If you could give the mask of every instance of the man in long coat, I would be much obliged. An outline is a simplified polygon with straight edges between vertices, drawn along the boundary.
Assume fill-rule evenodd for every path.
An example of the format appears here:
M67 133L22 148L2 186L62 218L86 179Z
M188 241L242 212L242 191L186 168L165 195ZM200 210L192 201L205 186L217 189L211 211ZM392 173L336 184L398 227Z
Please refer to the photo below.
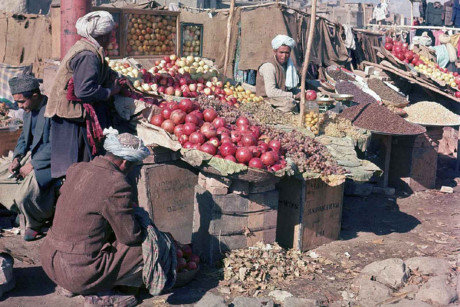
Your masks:
M44 117L48 98L40 92L38 79L26 75L9 79L10 90L19 108L24 109L23 124L23 129L15 147L11 164L0 166L0 204L11 210L20 212L24 215L26 227L24 239L29 242L39 237L43 225L53 216L55 197L55 187L56 181L52 179L50 167L51 153L50 134L51 120Z
M107 152L104 156L99 156L90 162L83 162L72 165L68 170L66 180L61 189L61 194L58 200L53 224L41 248L41 259L44 272L58 285L71 293L85 295L85 299L89 305L120 306L132 306L136 301L134 296L124 295L116 295L109 290L118 285L140 287L142 283L143 258L141 245L144 239L141 225L134 215L132 188L126 180L126 176L135 164L143 159L150 153L138 138L126 133L119 135L112 129L105 129L107 137L103 145Z

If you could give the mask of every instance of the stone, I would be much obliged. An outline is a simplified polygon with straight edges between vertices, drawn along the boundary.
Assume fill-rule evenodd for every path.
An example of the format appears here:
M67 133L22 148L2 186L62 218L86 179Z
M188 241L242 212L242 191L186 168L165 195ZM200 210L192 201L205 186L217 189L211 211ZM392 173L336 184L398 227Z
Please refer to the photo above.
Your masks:
M214 195L224 195L228 194L228 188L222 187L213 187L207 186L206 190L210 193Z
M374 276L375 280L389 287L393 288L397 288L401 286L407 279L409 274L405 264L401 259L395 258L391 258L380 261L374 262L366 266L361 272Z
M447 260L433 257L413 257L415 258L410 258L405 261L407 267L412 270L416 270L422 274L427 275L431 274L436 275L443 275L447 274L451 271L451 267Z
M417 300L414 300L404 299L400 301L393 304L387 304L381 306L383 307L431 307L431 305L421 301Z
M391 289L383 284L379 282L370 279L369 276L362 275L355 281L356 287L357 285L358 296L357 298L360 303L360 305L365 306L374 306L382 302L391 297Z
M452 187L444 186L442 186L440 190L440 192L448 194L452 194L454 191Z
M208 292L193 306L196 307L229 307L225 303L224 298L218 295Z
M202 188L206 189L206 177L201 173L199 173L198 178L198 186L199 184Z
M301 298L293 297L289 297L284 300L284 302L283 307L314 307L319 306L318 302L316 300L312 299Z
M400 293L407 293L407 294L406 298L410 299L414 299L416 294L420 287L415 284L408 284L402 288L397 292Z
M245 297L236 297L233 301L229 306L232 307L274 307L274 301L268 298Z
M294 296L292 294L286 291L278 290L274 290L269 293L269 296L274 298L274 300L275 300L282 303L284 302L286 298Z
M0 253L0 298L2 297L4 293L9 291L13 289L15 286L15 279L13 273L13 267L14 261L12 257L8 254L4 253Z
M455 289L451 287L447 284L447 275L441 276L436 276L429 279L427 283L422 286L416 295L416 299L426 302L430 302L444 306L456 301L458 298L458 296Z

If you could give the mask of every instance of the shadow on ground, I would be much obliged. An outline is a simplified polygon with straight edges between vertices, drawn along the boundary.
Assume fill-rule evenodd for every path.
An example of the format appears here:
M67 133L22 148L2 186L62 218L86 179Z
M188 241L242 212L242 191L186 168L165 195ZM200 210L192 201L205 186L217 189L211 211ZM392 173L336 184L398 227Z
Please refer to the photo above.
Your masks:
M16 285L14 289L9 292L5 293L3 297L0 298L0 302L1 302L11 297L22 297L43 296L55 292L55 285L47 276L43 270L40 266L35 266L37 267L14 268L14 275L16 279Z
M372 196L366 197L345 197L344 202L342 218L342 222L341 239L348 240L357 237L358 232L369 232L378 235L386 235L392 233L407 233L421 223L417 218L408 214L401 212L395 198Z

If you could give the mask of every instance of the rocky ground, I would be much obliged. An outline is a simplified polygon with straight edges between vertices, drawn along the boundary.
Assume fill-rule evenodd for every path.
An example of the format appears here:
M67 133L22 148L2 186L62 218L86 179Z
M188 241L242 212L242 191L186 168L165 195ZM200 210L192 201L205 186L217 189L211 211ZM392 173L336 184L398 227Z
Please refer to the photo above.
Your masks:
M214 306L379 306L458 306L460 289L460 191L460 179L450 172L439 177L439 186L446 185L454 187L454 194L439 193L438 189L410 194L399 194L393 197L374 195L366 197L346 197L344 203L341 239L305 253L293 253L288 255L299 261L289 276L282 274L285 265L292 265L293 260L277 262L272 255L277 254L275 249L265 255L267 259L259 270L270 270L272 278L267 282L263 283L252 280L247 266L253 266L252 262L241 264L236 274L225 273L228 263L223 263L218 267L202 267L193 281L187 286L157 297L151 297L144 293L140 297L140 306L169 306L173 305L207 307ZM16 287L0 299L0 306L82 306L82 297L66 298L55 293L55 286L46 276L41 268L38 253L40 241L25 243L19 235L3 233L0 242L14 252ZM237 251L234 256L243 255L250 252ZM259 260L264 260L262 255Z

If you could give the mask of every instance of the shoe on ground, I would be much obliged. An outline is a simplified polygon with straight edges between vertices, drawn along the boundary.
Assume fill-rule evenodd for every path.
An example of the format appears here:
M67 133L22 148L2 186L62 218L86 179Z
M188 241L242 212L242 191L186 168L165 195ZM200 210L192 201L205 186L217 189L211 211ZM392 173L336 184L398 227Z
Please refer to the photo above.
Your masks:
M41 234L40 230L35 230L31 228L26 228L24 235L24 240L27 241L33 241L41 238L42 236L43 238L42 232Z
M137 300L135 296L114 291L108 291L103 293L99 293L95 295L90 295L84 296L84 307L102 306L109 307L132 307L137 305Z

